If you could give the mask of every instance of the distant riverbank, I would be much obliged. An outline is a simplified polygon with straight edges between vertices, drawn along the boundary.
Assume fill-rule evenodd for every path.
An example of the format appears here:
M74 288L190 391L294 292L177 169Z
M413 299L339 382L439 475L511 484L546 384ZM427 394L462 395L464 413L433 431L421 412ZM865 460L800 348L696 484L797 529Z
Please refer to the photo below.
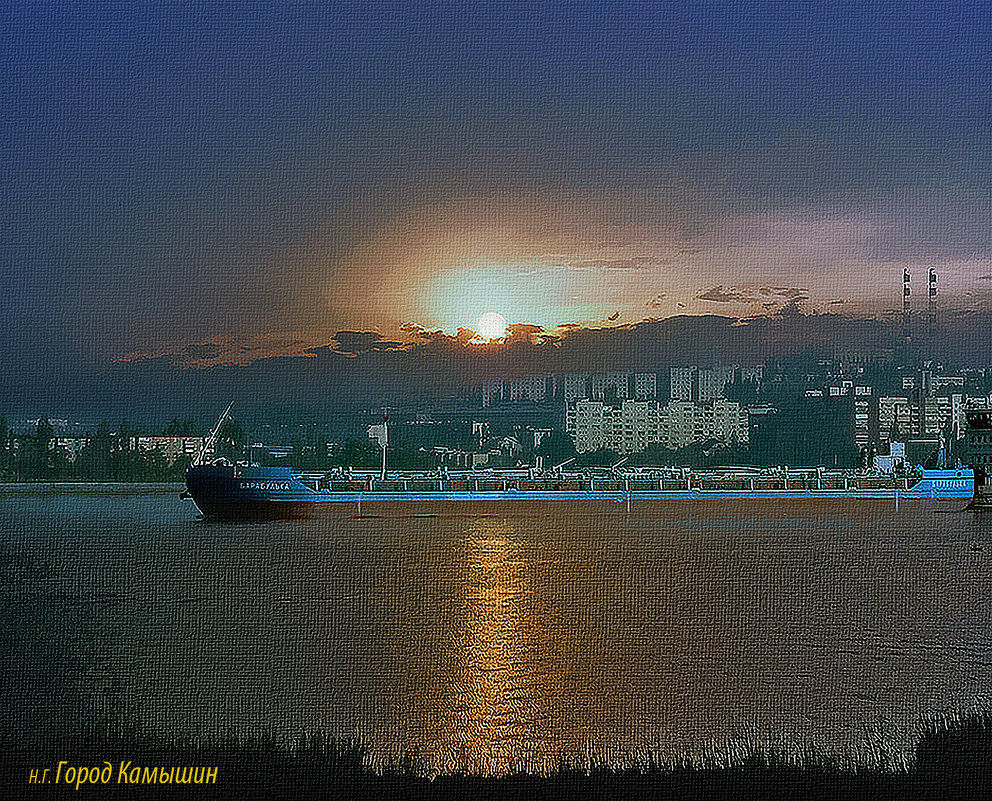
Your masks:
M180 482L38 482L14 482L0 483L0 493L37 492L78 492L117 493L124 491L131 493L154 494L159 494L183 491L185 484Z

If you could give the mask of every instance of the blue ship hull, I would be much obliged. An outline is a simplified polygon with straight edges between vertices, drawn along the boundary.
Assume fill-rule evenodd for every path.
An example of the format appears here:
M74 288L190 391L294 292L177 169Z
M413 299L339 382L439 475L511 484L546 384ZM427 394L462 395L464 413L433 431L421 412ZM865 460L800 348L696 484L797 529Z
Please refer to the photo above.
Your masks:
M725 488L701 486L693 487L691 477L684 488L646 489L643 481L631 488L630 482L600 481L600 488L590 479L588 488L560 488L566 482L550 480L535 488L534 482L483 482L500 488L479 489L479 482L460 481L378 482L386 486L377 490L374 482L321 480L321 474L305 474L287 467L239 467L219 465L196 465L187 469L187 493L205 516L229 519L289 519L310 517L318 508L355 507L365 503L492 503L563 502L724 501L748 499L795 500L970 500L975 490L972 470L925 470L913 479L890 480L891 486L823 487L808 481L780 480L780 486L766 490L758 486ZM419 490L408 485L420 483L437 486ZM514 484L527 485L522 489Z
M228 519L283 519L304 518L311 515L317 502L316 492L294 478L290 468L271 468L261 467L237 469L233 466L215 465L199 465L188 468L186 475L187 492L204 516Z

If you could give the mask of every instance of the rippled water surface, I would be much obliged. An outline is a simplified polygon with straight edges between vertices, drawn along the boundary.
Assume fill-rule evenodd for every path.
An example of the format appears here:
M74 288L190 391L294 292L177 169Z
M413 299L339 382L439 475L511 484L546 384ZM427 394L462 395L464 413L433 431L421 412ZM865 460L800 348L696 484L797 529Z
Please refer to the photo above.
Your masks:
M754 747L800 755L810 750L865 761L905 757L927 715L992 708L992 518L916 504L797 502L670 503L649 506L533 504L506 515L495 509L393 507L332 514L301 522L238 524L206 523L174 493L11 491L0 491L0 693L0 726L10 731L69 731L91 722L133 723L156 732L206 734L267 731L286 738L314 730L362 739L382 763L412 753L427 772L545 770L592 755L619 766L649 759L715 761Z

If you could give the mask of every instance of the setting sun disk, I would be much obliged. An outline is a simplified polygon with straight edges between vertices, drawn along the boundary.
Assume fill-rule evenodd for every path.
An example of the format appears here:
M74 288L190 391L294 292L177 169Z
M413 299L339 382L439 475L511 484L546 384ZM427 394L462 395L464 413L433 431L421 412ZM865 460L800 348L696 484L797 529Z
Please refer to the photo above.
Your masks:
M478 323L477 333L480 338L488 340L496 340L504 337L506 333L507 323L503 316L494 312L488 312L481 317Z

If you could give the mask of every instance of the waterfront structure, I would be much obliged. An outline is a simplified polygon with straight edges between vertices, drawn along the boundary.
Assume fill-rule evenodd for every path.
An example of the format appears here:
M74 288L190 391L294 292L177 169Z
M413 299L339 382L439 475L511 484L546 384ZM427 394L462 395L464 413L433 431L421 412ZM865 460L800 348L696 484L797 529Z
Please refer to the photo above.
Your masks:
M893 475L897 469L905 468L906 454L905 444L900 442L891 442L889 446L889 453L884 455L875 455L873 459L873 467L877 473L885 475Z

